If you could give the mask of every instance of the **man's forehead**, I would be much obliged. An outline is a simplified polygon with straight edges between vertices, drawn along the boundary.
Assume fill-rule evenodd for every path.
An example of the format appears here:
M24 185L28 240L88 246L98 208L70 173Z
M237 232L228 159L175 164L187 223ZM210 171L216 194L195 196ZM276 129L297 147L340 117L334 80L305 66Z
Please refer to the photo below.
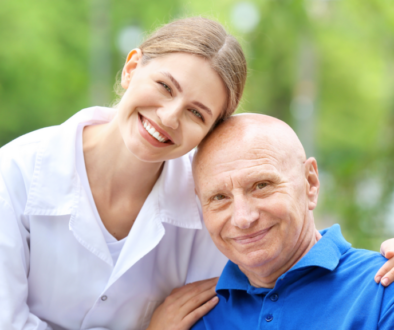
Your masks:
M224 172L231 172L251 169L255 171L258 167L260 171L271 171L282 172L286 171L288 167L287 165L289 157L282 149L276 148L274 144L270 143L256 143L251 139L243 139L243 140L232 145L228 144L220 148L215 148L215 152L206 153L198 163L197 168L195 170L205 177L210 176L215 176Z
M211 172L214 174L221 171L229 170L242 164L246 168L266 164L271 164L279 171L283 171L291 170L292 164L305 162L305 153L302 146L293 130L287 124L269 116L259 115L245 115L232 118L222 124L215 130L202 142L195 158L194 167L195 174L207 176Z
M245 150L241 153L233 152L231 153L224 150L222 157L213 157L205 162L204 167L206 171L205 175L216 175L220 173L236 171L247 171L248 169L255 170L259 169L259 171L280 171L281 164L274 153L269 151L260 149L260 150L255 149L253 150Z

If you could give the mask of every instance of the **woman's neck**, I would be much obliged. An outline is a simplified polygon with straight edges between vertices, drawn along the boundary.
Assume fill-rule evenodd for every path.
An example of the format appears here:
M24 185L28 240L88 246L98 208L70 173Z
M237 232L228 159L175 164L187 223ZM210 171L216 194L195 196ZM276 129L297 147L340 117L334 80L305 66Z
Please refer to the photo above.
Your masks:
M98 210L101 218L104 224L110 232L113 235L118 239L125 237L130 229L143 204L150 193L160 174L163 166L163 162L151 163L141 161L128 151L120 134L115 117L112 122L105 124L85 127L83 133L83 149L86 169L90 187Z

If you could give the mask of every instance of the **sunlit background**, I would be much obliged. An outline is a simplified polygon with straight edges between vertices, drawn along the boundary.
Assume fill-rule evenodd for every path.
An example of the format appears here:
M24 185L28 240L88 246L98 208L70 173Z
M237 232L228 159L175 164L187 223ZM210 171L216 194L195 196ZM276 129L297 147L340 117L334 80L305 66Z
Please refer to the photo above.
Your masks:
M315 216L318 227L323 228L337 222L341 224L345 236L354 246L378 250L381 240L394 236L394 146L393 142L394 114L394 6L391 0L262 0L258 1L212 0L179 1L175 0L104 0L54 1L2 0L0 7L0 146L22 134L46 126L59 124L81 109L94 105L110 105L115 99L113 84L129 50L139 45L144 36L158 26L176 18L194 15L201 15L217 19L240 40L247 56L249 72L245 94L239 111L266 113L279 118L290 124L299 135L309 156L315 156L318 161L322 187L318 207Z

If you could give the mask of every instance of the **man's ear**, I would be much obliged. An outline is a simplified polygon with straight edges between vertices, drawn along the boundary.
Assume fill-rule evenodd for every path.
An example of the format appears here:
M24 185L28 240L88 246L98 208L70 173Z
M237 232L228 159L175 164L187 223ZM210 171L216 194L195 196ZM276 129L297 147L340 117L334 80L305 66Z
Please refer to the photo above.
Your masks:
M306 191L309 201L309 210L311 210L315 209L318 200L318 196L320 184L318 176L318 170L317 163L315 158L311 157L312 158L307 159L305 163L305 175L307 183L307 193Z
M129 85L134 71L140 61L141 61L142 57L142 53L140 49L136 48L131 51L128 55L123 70L122 69L121 86L125 89L127 89Z

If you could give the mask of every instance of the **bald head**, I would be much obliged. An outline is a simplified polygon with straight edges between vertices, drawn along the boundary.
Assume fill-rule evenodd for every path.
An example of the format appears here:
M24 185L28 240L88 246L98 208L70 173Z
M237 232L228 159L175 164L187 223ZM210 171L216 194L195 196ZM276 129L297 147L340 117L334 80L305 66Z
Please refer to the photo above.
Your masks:
M240 152L247 153L252 155L258 153L262 154L266 153L270 157L275 157L278 164L281 163L282 168L291 166L305 162L306 158L304 149L296 134L291 127L284 122L276 118L270 116L259 114L239 114L231 117L226 121L220 125L208 136L203 141L199 146L196 154L194 158L194 175L198 175L198 171L207 166L218 156L226 154L229 159L232 157L236 159Z
M243 114L232 117L217 127L200 145L194 158L193 171L197 194L201 202L205 224L216 246L246 274L253 285L271 287L278 277L292 266L314 243L316 238L312 211L316 205L319 187L316 162L314 158L306 159L305 151L296 134L287 124L273 117L257 114Z

